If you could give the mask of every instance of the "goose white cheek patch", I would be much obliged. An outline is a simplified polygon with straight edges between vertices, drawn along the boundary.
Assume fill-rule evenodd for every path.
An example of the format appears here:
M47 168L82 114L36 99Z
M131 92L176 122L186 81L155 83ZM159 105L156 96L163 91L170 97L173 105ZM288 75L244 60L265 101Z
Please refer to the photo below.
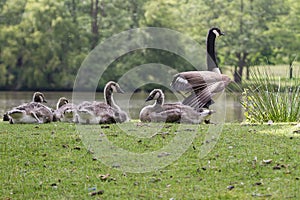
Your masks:
M217 37L220 36L220 35L217 30L213 30L213 32Z

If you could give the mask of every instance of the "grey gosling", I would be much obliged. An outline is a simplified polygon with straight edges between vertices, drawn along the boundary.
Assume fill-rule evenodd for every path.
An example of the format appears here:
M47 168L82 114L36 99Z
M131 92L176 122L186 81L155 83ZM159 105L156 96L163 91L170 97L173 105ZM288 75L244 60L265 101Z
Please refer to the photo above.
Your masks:
M43 93L39 92L35 92L33 96L32 102L23 104L13 108L13 109L5 113L3 120L9 121L11 124L20 123L48 123L52 121L53 119L53 113L52 109L42 104L43 102L47 102L45 98Z
M75 122L76 109L76 105L68 102L70 101L66 98L64 97L60 97L58 101L56 106L56 110L54 112L54 117L53 121L70 122Z
M104 89L104 96L105 102L96 102L98 101L91 102L85 101L78 105L77 112L77 120L75 120L79 123L86 124L101 124L122 123L128 121L129 119L126 113L127 112L122 111L118 105L114 102L113 95L114 92L119 93L124 93L118 84L112 81L109 81L106 85Z
M164 93L159 89L155 89L151 91L151 92L145 101L156 100L153 105L149 105L143 108L140 113L139 117L142 122L156 122L179 123L185 123L198 124L200 123L214 112L213 110L203 109L200 111L195 111L192 107L185 105L181 103L164 103Z

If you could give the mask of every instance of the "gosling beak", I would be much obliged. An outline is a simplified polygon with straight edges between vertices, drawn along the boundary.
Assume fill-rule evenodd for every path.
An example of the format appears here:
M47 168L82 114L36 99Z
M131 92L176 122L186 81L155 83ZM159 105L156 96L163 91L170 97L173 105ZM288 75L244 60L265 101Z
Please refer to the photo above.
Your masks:
M122 89L118 87L117 90L118 93L120 93L124 94L125 93Z
M145 101L145 102L150 101L154 98L152 96L148 96Z

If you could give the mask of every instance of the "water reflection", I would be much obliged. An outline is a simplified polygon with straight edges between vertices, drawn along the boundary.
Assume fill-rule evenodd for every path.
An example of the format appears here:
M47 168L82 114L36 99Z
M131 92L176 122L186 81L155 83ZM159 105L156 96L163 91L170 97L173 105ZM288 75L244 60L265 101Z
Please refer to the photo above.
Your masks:
M153 102L146 103L145 100L148 94L149 93L139 92L141 93L127 94L114 94L115 102L126 111L127 111L131 119L138 119L139 111L140 113L141 108L148 104ZM17 106L23 103L31 101L33 92L0 92L0 113L1 119L5 112L15 106ZM244 120L243 110L240 103L240 95L238 94L231 93L226 95L226 102L224 102L226 109L226 117L225 122L235 122ZM44 92L46 98L48 102L46 105L55 109L56 105L58 99L63 96L69 99L72 99L72 92ZM166 93L166 102L174 102L178 101L178 97L170 93ZM100 101L104 101L102 93L96 93L96 100Z

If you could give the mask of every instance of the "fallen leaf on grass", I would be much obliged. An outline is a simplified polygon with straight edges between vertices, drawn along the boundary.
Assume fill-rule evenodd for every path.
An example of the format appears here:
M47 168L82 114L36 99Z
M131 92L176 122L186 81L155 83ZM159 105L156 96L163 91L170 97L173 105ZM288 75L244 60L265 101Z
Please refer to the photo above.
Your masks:
M73 150L81 150L81 147L77 146L73 148L75 149Z
M272 159L266 159L268 160L263 160L263 163L266 164L270 164L272 161Z
M183 130L186 131L190 131L188 132L194 131L196 130L188 128Z
M288 166L289 165L283 164L278 164L272 168L274 169L272 170L280 170L282 168L286 168L287 170Z
M299 134L300 132L300 130L294 130L293 133L295 134Z
M90 187L92 188L88 188L88 191L96 191L98 189L95 187Z
M172 154L167 152L163 152L159 154L156 156L160 158L161 157L165 157L170 155Z
M107 180L110 176L110 174L102 174L98 175L98 179L99 178L102 180Z
M97 157L93 157L92 160L94 161L98 160Z
M51 186L53 189L57 189L58 188L58 184L56 183L52 183Z
M274 169L272 170L280 170L281 168L280 164L278 164L272 168Z
M152 183L154 183L162 181L162 179L160 178L153 178L149 181Z
M120 164L116 163L115 162L112 166L112 168L120 168L122 166Z
M235 188L235 186L231 185L230 185L226 187L228 188L226 189L231 190Z
M255 197L269 197L273 195L270 194L264 194L256 193L252 193L252 196Z
M100 191L92 192L90 194L91 196L100 195L102 195L104 192L104 190L98 190Z
M257 186L262 185L262 182L256 182L257 183L253 184Z

